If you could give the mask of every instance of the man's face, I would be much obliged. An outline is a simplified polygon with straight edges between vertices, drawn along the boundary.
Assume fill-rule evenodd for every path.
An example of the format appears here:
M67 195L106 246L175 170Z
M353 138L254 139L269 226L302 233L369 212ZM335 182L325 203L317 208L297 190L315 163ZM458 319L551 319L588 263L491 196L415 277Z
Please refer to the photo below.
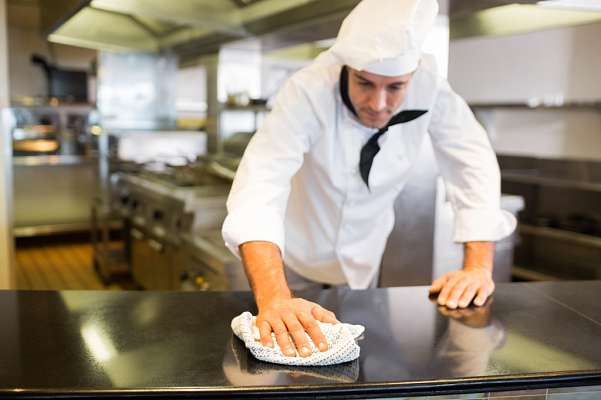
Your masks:
M347 67L349 71L349 86L348 90L350 99L361 123L367 127L380 129L385 126L405 99L407 91L412 75L411 73L405 75L390 77L357 70Z

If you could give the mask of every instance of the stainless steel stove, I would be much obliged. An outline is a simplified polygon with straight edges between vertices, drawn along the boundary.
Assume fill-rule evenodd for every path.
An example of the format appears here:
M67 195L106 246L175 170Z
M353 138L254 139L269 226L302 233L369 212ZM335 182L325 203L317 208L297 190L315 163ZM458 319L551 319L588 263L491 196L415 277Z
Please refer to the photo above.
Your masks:
M119 159L114 151L109 160L110 177L108 202L111 212L123 221L124 233L123 254L134 281L142 288L149 290L211 290L244 289L248 288L241 264L224 246L220 233L221 226L226 215L226 200L241 154L199 156L193 161L175 157L147 159L140 163ZM229 271L235 271L235 276L226 276Z
M172 285L173 266L175 254L180 250L182 234L194 235L220 228L226 214L225 204L230 185L190 186L179 186L145 176L123 175L119 200L126 217L131 221L130 241L131 245L131 263L133 279L142 287L149 290L178 289Z

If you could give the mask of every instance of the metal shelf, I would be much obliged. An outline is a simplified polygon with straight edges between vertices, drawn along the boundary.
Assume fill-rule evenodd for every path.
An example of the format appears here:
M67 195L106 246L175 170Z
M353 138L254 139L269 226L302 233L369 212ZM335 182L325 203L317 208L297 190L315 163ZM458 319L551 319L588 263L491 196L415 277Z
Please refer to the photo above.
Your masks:
M544 177L534 175L530 176L523 174L510 173L506 172L502 172L502 179L511 182L534 184L544 186L549 186L569 189L573 189L591 191L601 192L601 183L597 183L571 180L554 178Z
M18 238L23 237L30 237L35 236L56 234L88 231L91 225L87 222L76 222L74 223L54 224L23 227L13 227L13 235Z
M519 224L519 230L520 234L530 235L565 241L568 242L583 246L596 248L601 250L601 237L598 237L560 229L544 227L540 227L524 224Z
M258 113L263 112L267 112L271 111L271 109L265 105L257 105L239 106L235 105L221 104L221 111L229 111L252 112Z
M569 109L574 110L585 110L587 109L601 112L601 101L571 102L560 103L556 104L552 103L546 103L542 101L530 103L526 102L512 102L502 103L504 102L496 103L493 102L489 103L484 102L482 103L469 103L470 108L485 109L497 108L510 109L520 109L533 110L537 109L546 110Z
M562 280L555 276L525 268L520 266L514 265L512 268L512 276L523 280L530 281L557 281Z
M85 232L91 230L91 224L88 222L75 222L71 223L52 224L32 226L13 227L13 234L16 238L37 236L58 234L80 232ZM120 221L114 221L110 223L110 229L120 229L121 225Z
M26 167L35 166L54 166L67 165L94 164L98 163L98 157L96 156L59 155L40 155L36 156L13 156L13 166L22 166Z

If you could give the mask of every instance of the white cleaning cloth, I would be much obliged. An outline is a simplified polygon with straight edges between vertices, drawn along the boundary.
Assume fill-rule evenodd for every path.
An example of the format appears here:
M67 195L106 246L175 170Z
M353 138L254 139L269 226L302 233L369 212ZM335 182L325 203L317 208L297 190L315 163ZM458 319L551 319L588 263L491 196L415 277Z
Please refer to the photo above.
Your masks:
M256 318L249 312L244 312L232 320L231 326L235 335L243 341L254 357L262 361L279 364L301 366L324 366L348 362L357 359L360 354L360 349L355 340L365 332L365 326L341 323L332 324L317 322L329 345L329 350L321 352L307 335L313 353L307 357L293 357L285 356L279 347L272 332L273 348L262 345L258 329L255 322Z

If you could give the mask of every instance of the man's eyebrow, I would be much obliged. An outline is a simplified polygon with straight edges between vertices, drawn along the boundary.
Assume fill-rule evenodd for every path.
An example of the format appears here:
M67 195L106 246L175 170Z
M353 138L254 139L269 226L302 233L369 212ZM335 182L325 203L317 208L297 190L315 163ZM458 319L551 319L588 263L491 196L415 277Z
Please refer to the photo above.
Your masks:
M362 81L371 83L373 82L368 79L356 73L354 74L356 78Z
M392 82L386 85L389 86L399 86L406 85L409 81L409 79L405 80L401 80ZM367 78L366 78L355 72L353 74L356 78L362 82L373 83L372 81Z

